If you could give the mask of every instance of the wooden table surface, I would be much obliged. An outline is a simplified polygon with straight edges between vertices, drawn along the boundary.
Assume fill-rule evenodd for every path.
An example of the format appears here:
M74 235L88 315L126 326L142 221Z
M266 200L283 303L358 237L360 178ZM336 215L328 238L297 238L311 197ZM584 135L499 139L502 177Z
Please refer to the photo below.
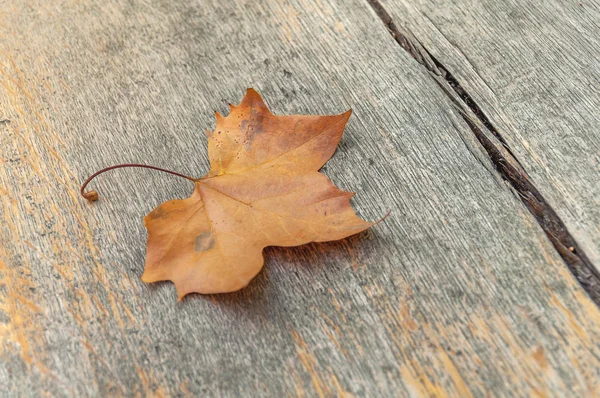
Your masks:
M600 5L597 0L381 0L191 0L0 0L0 396L461 396L600 396L600 125ZM214 111L228 114L228 103L239 103L247 87L256 87L275 114L332 114L354 109L339 149L323 171L341 188L358 192L352 204L360 216L374 221L391 209L391 216L370 231L338 242L265 250L266 268L240 293L210 296L190 295L178 304L172 283L142 284L146 232L141 219L162 201L189 196L192 187L185 181L144 170L117 170L92 183L102 198L92 205L78 196L79 184L92 172L115 163L146 163L198 176L208 170L205 130L214 128Z

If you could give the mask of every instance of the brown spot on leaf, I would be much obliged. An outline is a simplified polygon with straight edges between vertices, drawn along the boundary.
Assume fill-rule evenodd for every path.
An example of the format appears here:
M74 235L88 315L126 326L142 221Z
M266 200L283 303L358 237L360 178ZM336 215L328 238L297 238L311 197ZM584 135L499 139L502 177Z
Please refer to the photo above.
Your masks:
M246 150L250 148L252 142L256 136L264 132L264 127L263 123L264 119L264 113L256 109L251 109L250 119L242 121L241 126L241 130L245 132L244 137L244 146Z
M215 243L212 233L209 230L203 233L196 236L195 241L195 245L194 250L197 252L203 252L209 250L213 248Z
M156 219L168 214L162 207L163 206L160 206L154 210L150 213L148 215L149 218L152 219Z

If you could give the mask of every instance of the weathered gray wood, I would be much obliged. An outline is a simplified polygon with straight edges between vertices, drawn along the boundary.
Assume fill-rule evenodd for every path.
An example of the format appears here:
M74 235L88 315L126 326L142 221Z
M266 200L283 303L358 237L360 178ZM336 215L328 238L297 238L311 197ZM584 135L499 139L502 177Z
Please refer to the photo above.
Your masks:
M506 141L537 187L565 223L570 232L595 266L600 269L600 13L600 4L596 1L582 1L568 2L557 0L526 1L522 0L501 1L489 0L443 2L434 0L385 0L381 2L397 24L412 32L416 37L454 76L475 100Z
M365 1L170 2L163 0L136 2L81 0L0 1L0 119L10 119L0 125L0 382L6 395L198 395L202 396L295 395L323 396L472 395L594 395L600 388L600 312L586 297L527 210L499 178L460 117L428 74L394 43ZM146 285L140 282L146 233L141 218L161 201L189 194L190 187L176 179L143 171L116 171L95 184L103 199L91 206L78 197L79 183L94 170L118 162L145 162L200 176L208 167L203 129L213 127L213 109L227 113L227 102L238 102L247 86L257 87L275 113L335 113L354 108L343 143L324 171L341 187L358 191L354 205L364 218L375 219L392 209L392 216L367 234L336 243L267 250L265 271L239 294L189 297L178 305L172 284Z

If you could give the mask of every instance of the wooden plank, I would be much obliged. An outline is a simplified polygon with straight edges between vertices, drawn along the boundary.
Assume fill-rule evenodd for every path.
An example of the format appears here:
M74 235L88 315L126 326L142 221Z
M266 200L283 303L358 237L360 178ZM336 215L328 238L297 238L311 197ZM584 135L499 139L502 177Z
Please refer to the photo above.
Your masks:
M595 394L600 388L600 313L582 291L527 210L498 177L466 125L428 74L394 43L367 4L360 1L171 2L160 0L124 4L118 1L68 0L60 2L26 0L3 2L0 8L0 120L0 172L0 383L10 395L299 395L322 396L472 395ZM227 114L227 102L238 102L247 86L257 87L275 113L335 113L354 108L343 143L324 170L339 187L359 191L353 205L366 219L376 219L390 209L393 215L369 233L340 242L266 251L266 267L250 286L238 294L190 297L177 305L172 284L146 285L140 282L146 236L141 217L164 200L188 196L190 189L178 180L145 172L116 171L95 183L102 199L92 206L78 198L79 183L93 171L116 162L146 162L198 176L208 169L204 129L214 126L213 109Z
M486 0L442 2L431 0L408 1L404 0L385 0L381 2L396 24L413 33L431 54L445 66L472 97L505 140L534 183L563 221L578 244L596 268L600 269L600 130L600 105L600 10L597 3L588 1L568 2L555 0L534 2L520 0L502 1Z

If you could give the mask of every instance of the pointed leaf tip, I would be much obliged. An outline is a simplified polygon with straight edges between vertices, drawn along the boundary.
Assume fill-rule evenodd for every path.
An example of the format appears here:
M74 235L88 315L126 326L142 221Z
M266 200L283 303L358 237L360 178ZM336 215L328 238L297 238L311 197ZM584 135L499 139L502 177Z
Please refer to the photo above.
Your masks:
M247 88L246 92L244 97L238 107L246 106L250 106L252 108L258 108L267 113L271 113L268 108L262 97L255 89L251 88Z
M347 123L347 122L351 116L354 110L350 109L345 112L341 114L340 115L343 120L344 120L344 124Z

